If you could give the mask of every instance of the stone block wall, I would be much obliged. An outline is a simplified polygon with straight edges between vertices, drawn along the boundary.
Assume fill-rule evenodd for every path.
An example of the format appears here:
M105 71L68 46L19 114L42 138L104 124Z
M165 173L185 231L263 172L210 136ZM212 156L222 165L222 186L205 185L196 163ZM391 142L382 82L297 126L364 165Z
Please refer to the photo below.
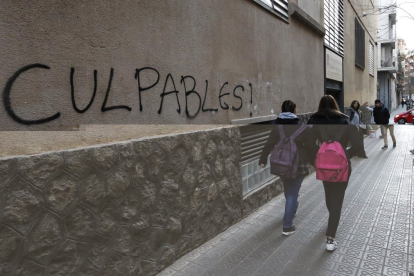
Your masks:
M240 167L240 134L238 128L222 128L214 130L140 140L69 151L55 152L33 156L0 159L0 276L11 275L114 275L154 275L180 257L213 237L241 219L243 202Z

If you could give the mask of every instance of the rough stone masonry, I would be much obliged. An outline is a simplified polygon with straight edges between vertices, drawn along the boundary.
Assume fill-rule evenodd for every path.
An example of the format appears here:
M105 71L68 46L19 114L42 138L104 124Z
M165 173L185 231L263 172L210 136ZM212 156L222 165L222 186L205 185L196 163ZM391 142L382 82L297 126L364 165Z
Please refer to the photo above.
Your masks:
M11 275L112 275L154 275L183 255L213 237L241 219L243 200L240 169L240 134L238 128L218 129L101 146L25 157L0 158L0 276Z

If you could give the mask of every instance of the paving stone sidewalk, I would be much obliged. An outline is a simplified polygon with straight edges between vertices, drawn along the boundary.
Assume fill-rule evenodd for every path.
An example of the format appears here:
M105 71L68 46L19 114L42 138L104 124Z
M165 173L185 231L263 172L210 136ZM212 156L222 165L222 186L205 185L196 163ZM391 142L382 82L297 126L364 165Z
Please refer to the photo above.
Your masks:
M340 225L337 234L338 249L332 253L325 251L325 233L327 225L328 214L325 203L322 183L312 175L304 181L300 194L300 206L294 222L298 229L294 235L288 237L282 236L282 221L285 201L283 196L279 196L245 219L202 246L183 257L158 275L191 276L222 276L226 275L243 276L271 276L281 275L286 276L365 275L409 275L409 271L414 271L414 188L414 155L409 154L409 149L414 149L414 125L395 125L395 132L398 145L396 149L381 150L383 140L376 138L366 138L365 143L368 159L353 158L353 171L345 198Z

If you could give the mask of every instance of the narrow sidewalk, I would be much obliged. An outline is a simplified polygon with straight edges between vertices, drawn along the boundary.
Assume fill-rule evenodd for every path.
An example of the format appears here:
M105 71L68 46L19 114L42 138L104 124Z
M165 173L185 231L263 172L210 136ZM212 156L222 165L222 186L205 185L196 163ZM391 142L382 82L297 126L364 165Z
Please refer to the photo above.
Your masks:
M227 275L242 276L272 276L281 275L285 276L364 275L402 275L407 276L409 271L414 271L414 230L413 225L414 213L414 160L408 149L414 148L414 125L396 125L395 130L398 145L396 149L381 150L384 140L376 138L365 138L365 146L369 159L356 158L352 160L353 171L345 198L340 225L337 234L338 249L332 253L325 251L325 233L327 225L328 213L325 204L322 182L316 180L314 174L305 179L300 194L300 206L294 222L298 229L294 235L288 237L282 236L282 223L285 201L283 196L279 196L248 217L207 243L183 257L158 275L191 276L223 276Z

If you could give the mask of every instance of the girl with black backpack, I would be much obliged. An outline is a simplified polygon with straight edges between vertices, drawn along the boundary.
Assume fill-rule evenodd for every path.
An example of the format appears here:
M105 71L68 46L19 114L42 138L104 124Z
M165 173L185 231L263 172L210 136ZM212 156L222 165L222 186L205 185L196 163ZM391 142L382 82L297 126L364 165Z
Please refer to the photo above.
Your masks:
M309 120L307 123L313 125L309 137L312 144L317 142L320 146L319 151L314 153L315 163L317 178L323 180L325 193L326 205L329 212L329 217L328 226L326 234L327 238L326 247L328 251L332 251L336 249L337 245L335 238L340 219L341 211L352 168L350 159L358 154L363 146L360 140L357 127L349 124L347 116L340 112L336 101L332 96L326 95L321 98L318 110ZM344 168L339 166L335 167L337 160L334 158L342 158L341 162L346 165ZM331 153L335 151L331 148L335 149L339 152ZM352 146L347 149L348 143ZM323 150L330 148L330 150Z
M267 142L263 148L259 163L263 168L266 165L269 154L273 150L271 158L275 155L281 154L284 156L276 156L276 162L281 161L293 162L296 164L287 164L284 168L282 162L278 162L281 164L275 164L276 168L273 168L274 164L271 159L271 164L272 174L278 174L284 185L284 193L286 201L285 208L285 212L283 220L283 229L282 234L287 236L295 233L296 229L293 224L293 220L298 208L298 200L300 188L305 176L309 174L308 163L308 155L306 151L305 139L310 132L309 128L301 123L296 115L296 104L292 101L288 100L283 102L282 107L282 112L274 122L275 126L271 132ZM283 148L286 152L280 152ZM288 155L293 153L293 157Z

